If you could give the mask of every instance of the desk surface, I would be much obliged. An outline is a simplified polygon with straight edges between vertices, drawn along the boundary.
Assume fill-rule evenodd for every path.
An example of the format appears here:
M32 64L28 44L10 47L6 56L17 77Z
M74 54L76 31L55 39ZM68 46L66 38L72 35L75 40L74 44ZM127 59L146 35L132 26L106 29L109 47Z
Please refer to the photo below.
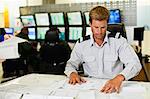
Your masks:
M13 80L0 85L0 99L135 99L133 98L140 99L150 99L150 83L148 82L141 82L129 81L125 81L123 82L121 90L119 94L116 93L108 94L101 93L100 90L107 80L107 79L86 78L85 78L87 82L83 84L79 85L80 84L72 85L68 84L68 79L66 76L58 75L38 74L29 74Z

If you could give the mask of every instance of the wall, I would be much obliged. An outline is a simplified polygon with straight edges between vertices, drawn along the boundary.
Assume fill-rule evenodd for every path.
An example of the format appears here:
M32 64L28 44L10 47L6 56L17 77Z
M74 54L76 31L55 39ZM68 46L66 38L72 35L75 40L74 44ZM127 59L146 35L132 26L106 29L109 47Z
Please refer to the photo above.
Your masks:
M150 10L149 12L150 8L150 0L137 0L137 25L140 26L148 26L149 30L150 28L150 12L149 14Z
M42 5L42 0L0 0L0 13L4 11L4 7L8 7L9 13L9 20L10 24L9 22L10 26L10 27L14 27L15 23L16 23L15 20L16 18L20 16L19 7L24 6L29 6Z
M92 2L96 2L105 1L103 0L55 0L55 3L58 4L62 4L75 3L85 3ZM108 0L104 0L106 1Z
M0 28L3 27L4 27L4 14L0 12Z

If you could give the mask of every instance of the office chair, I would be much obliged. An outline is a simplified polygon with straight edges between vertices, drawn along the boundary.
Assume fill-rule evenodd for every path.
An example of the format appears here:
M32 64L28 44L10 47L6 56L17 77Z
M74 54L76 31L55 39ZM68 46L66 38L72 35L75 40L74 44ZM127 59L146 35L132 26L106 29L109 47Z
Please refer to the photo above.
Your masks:
M123 23L120 23L116 24L108 24L107 30L112 33L110 35L114 36L114 34L115 36L117 32L119 32L121 36L127 39L126 30L125 29L125 25Z
M45 35L45 42L42 46L41 44L40 52L41 62L39 69L40 67L40 71L38 71L42 73L59 74L64 74L64 70L65 70L66 63L70 56L71 50L67 42L63 41L59 39L59 33L58 29L54 29L54 30L51 29L47 31Z

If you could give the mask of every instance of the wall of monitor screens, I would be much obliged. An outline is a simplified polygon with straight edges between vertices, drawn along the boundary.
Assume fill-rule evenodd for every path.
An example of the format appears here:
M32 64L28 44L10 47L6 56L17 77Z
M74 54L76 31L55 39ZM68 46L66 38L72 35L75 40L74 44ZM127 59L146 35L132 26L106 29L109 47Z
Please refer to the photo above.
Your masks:
M37 39L42 40L46 39L45 38L46 31L50 28L48 27L37 27Z
M82 27L69 27L69 40L72 41L76 40L82 37Z
M35 26L35 20L33 15L27 15L25 16L21 16L21 20L24 26Z
M83 23L82 24L82 19L81 12L68 12L67 15L68 24L71 25L82 25Z
M35 16L35 18L37 26L49 26L50 24L49 20L49 16L48 13L36 13Z
M36 29L34 28L28 28L28 33L29 31L28 35L30 40L36 40Z
M50 16L52 25L65 25L65 20L64 22L65 17L64 19L64 13L62 12L58 12L60 13L50 13Z
M59 35L59 39L62 40L66 40L65 29L65 27L58 27L59 31L60 31Z
M92 33L91 30L91 29L89 26L89 11L84 12L78 11L74 11L70 12L65 12L67 13L61 12L49 12L51 13L45 12L36 13L33 15L28 15L20 16L22 22L24 26L28 27L29 29L29 36L30 40L44 40L45 38L45 34L48 29L52 27L58 27L58 28L60 31L59 38L62 40L64 40L72 42L76 42L76 40L85 35L88 35ZM114 9L110 10L109 24L121 23L121 14L119 9Z

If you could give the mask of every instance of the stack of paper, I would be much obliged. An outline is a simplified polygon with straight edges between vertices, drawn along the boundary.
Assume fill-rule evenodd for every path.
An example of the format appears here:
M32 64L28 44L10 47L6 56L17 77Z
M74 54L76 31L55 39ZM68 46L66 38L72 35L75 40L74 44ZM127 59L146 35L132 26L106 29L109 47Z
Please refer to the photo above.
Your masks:
M13 36L12 38L11 36L11 38L0 43L0 59L6 59L19 58L18 49L18 43L19 43L27 41L18 37Z

